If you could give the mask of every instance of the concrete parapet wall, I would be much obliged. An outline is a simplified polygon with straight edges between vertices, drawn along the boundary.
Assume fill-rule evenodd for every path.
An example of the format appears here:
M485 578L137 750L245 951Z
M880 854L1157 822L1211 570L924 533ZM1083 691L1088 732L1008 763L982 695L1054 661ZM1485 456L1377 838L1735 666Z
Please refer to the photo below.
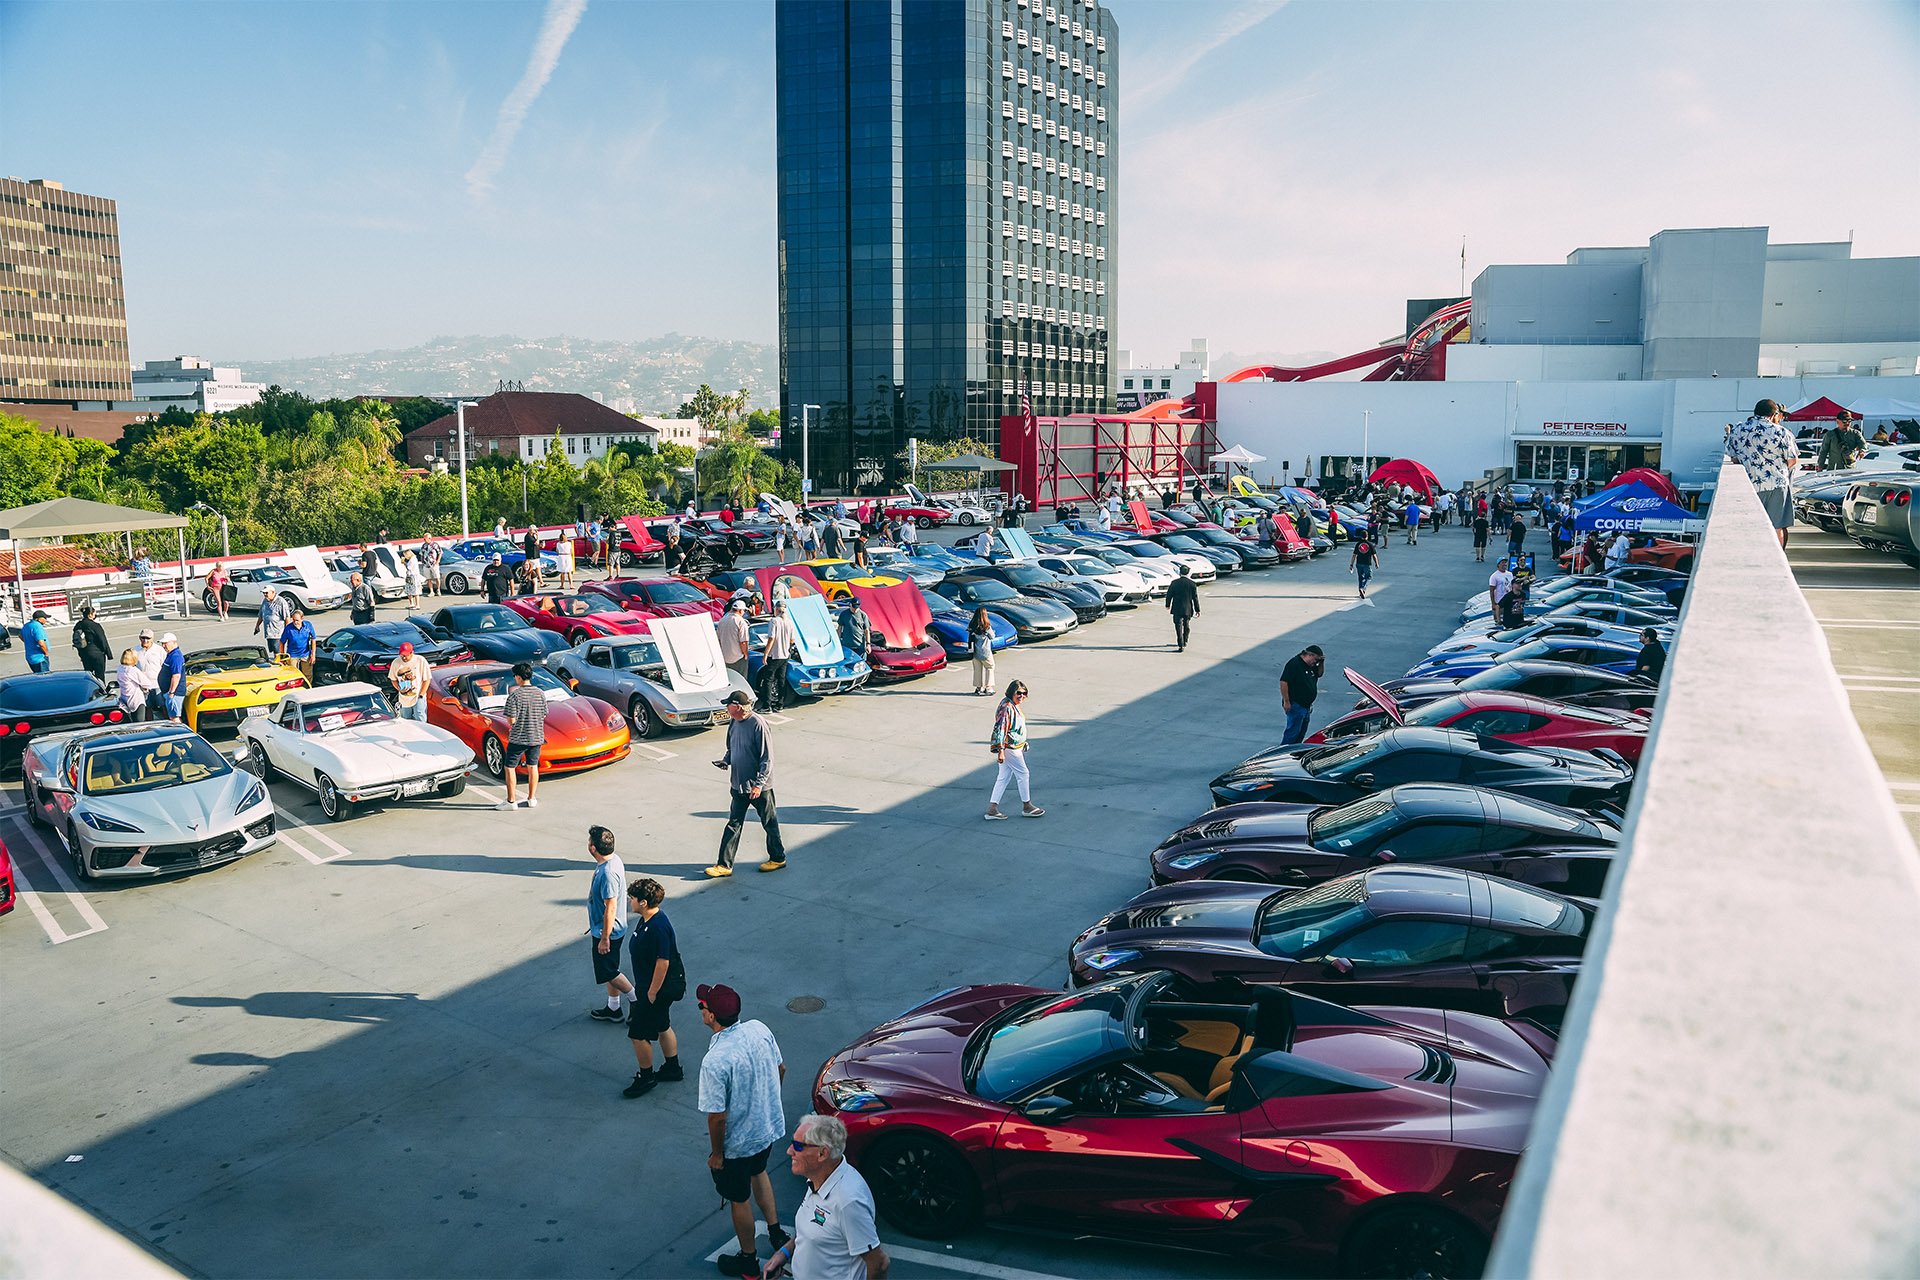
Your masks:
M1489 1275L1520 1277L1920 1276L1920 862L1854 719L1817 627L1743 470L1725 466L1628 824L1629 858L1616 870L1569 1016L1560 1054L1506 1210Z

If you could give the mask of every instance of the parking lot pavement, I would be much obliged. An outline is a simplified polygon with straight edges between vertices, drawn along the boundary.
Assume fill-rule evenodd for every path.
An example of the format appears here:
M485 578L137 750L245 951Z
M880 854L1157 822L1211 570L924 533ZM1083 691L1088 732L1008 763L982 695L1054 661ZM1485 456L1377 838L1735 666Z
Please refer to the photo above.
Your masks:
M1146 886L1146 853L1168 830L1207 806L1206 780L1278 737L1277 671L1308 642L1324 646L1330 667L1316 724L1353 703L1338 669L1397 675L1456 624L1461 600L1486 580L1458 530L1391 550L1366 607L1355 608L1344 555L1229 579L1205 589L1191 647L1176 654L1163 607L1122 611L1057 641L1000 655L998 677L1028 681L1038 821L981 822L993 765L984 747L994 703L972 695L964 666L888 690L791 708L774 731L775 779L791 866L762 877L760 832L749 826L733 879L705 881L726 810L718 732L669 737L613 767L545 782L537 811L496 812L484 782L454 800L390 805L330 824L298 789L275 783L285 833L276 847L226 868L159 884L89 884L84 897L106 927L56 945L27 909L0 921L9 1046L0 1086L0 1153L188 1271L212 1275L675 1275L711 1273L705 1258L728 1234L704 1170L705 1136L692 1077L707 1038L690 1001L674 1010L690 1079L631 1102L619 1098L633 1059L622 1031L585 1018L596 997L582 935L588 822L613 826L629 871L661 877L693 982L730 982L784 1046L788 1120L799 1118L820 1062L865 1029L960 981L1061 981L1067 945L1083 926ZM1139 1275L1139 1251L1004 1231L981 1231L948 1247L883 1233L903 1249L900 1275ZM0 822L41 903L62 927L85 922L40 851ZM1153 1252L1150 1269L1169 1277L1253 1274L1217 1258ZM782 1170L776 1181L783 1213L798 1205L797 1182Z
M1890 555L1864 549L1843 536L1799 526L1791 534L1787 559L1827 639L1834 667L1848 693L1850 704L1913 837L1920 844L1920 685L1920 573Z

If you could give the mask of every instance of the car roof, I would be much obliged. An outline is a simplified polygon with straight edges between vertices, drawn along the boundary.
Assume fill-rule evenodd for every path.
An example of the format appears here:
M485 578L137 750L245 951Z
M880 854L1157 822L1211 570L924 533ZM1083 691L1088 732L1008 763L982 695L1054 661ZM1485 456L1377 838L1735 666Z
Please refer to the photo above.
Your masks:
M1472 882L1479 877L1477 873L1442 867L1398 865L1371 869L1363 872L1365 902L1371 914L1382 917L1410 915L1454 919L1469 923L1473 918Z
M92 726L37 736L33 741L36 746L54 743L64 744L79 742L89 746L113 746L197 735L184 724L169 722L144 722L130 725Z
M1630 678L1617 672L1581 664L1542 659L1526 659L1507 664L1513 669L1529 675L1545 676L1549 675L1576 676L1596 679L1604 683L1631 684Z
M375 686L367 682L353 681L289 691L286 696L288 700L304 705L329 701L339 697L355 696L382 692Z
M1478 821L1485 817L1480 788L1448 783L1408 783L1390 788L1379 794L1390 801L1397 814L1403 817L1463 817Z

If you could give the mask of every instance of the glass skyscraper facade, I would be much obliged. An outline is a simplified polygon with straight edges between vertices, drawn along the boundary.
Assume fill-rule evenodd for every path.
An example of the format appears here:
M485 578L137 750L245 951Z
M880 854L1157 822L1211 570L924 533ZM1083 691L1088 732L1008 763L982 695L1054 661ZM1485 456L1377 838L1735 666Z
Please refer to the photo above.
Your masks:
M1023 390L1041 415L1089 412L1106 408L1115 254L1117 27L1107 10L1083 0L778 0L778 196L782 454L799 461L802 407L811 403L810 470L821 492L892 487L904 471L905 441L972 437L995 446L1000 416L1017 412Z

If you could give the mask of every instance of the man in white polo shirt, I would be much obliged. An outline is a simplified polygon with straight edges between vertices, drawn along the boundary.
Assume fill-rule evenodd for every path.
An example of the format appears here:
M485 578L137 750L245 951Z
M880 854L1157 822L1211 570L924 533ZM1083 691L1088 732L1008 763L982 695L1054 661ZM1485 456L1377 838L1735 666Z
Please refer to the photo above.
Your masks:
M806 1180L810 1189L799 1207L791 1240L774 1253L763 1274L769 1280L790 1268L794 1280L880 1280L888 1274L890 1260L877 1236L874 1199L866 1180L845 1159L846 1127L837 1117L809 1115L800 1120L789 1148L792 1171Z

